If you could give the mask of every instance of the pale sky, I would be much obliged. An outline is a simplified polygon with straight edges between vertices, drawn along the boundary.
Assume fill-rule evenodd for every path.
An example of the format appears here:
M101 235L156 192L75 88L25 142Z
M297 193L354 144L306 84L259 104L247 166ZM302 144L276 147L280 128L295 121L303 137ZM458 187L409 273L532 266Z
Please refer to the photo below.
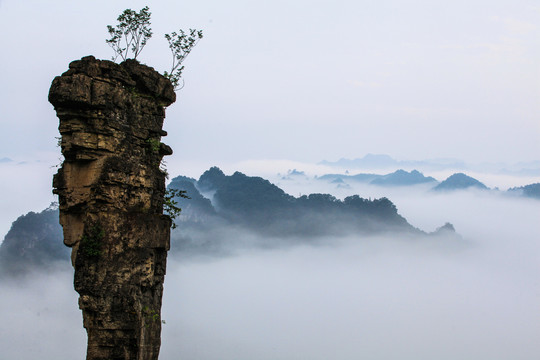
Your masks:
M0 157L31 162L28 167L10 163L0 165L0 234L6 234L13 220L30 210L41 211L52 201L51 184L60 150L56 145L58 118L46 98L52 79L67 70L69 63L89 54L107 60L114 54L105 42L107 28L125 8L150 7L154 35L139 60L164 72L172 59L162 34L184 28L203 29L205 36L185 63L185 88L178 93L178 101L167 109L165 128L170 135L162 140L176 151L169 159L171 175L199 176L202 172L186 174L187 167L197 163L201 170L225 163L283 162L287 160L305 163L361 157L368 153L387 154L399 160L457 158L467 162L515 162L540 160L540 0L234 0L152 1L0 0ZM350 241L355 247L299 247L290 252L268 252L263 255L229 257L216 262L170 264L165 288L163 354L198 359L223 359L223 354L240 359L294 357L301 352L311 358L350 358L359 352L378 359L395 359L395 352L412 359L528 359L538 353L538 221L537 202L501 197L498 193L421 196L408 190L389 197L412 224L429 231L449 220L472 246L464 251L400 243L368 242ZM29 359L61 351L62 355L81 353L86 339L68 277L43 274L34 287L1 288L0 307L9 309L0 340L5 352Z
M258 159L286 159L308 162L362 157L367 153L386 153L398 159L456 158L473 162L515 162L540 160L540 3L536 0L400 1L394 0L350 1L285 0L262 1L241 0L219 1L146 1L0 0L0 80L0 156L19 160L55 157L58 120L46 97L52 78L68 69L69 62L90 54L108 60L113 52L104 41L107 37L106 25L116 23L116 17L126 8L138 9L150 5L154 35L140 57L141 61L161 71L167 70L172 57L162 34L182 28L203 29L205 36L185 62L185 88L178 93L178 101L168 108L165 128L170 135L162 140L174 148L173 163L198 162L210 165Z

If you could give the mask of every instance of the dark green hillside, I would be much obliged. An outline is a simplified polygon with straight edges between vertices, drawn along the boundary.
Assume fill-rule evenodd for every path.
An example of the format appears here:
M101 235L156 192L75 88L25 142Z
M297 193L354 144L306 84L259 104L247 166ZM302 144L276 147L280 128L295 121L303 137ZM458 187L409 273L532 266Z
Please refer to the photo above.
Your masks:
M226 181L226 177L224 173L217 167L212 167L201 175L197 183L200 190L204 192L214 190L221 186L224 181Z
M175 198L183 211L177 221L178 227L171 232L171 251L178 254L212 254L233 251L235 247L256 246L274 247L287 243L312 242L327 236L333 237L354 234L408 233L422 236L426 234L409 224L399 213L395 205L388 198L368 199L355 195L341 200L329 194L311 194L296 198L286 193L274 184L260 177L253 177L237 172L229 176L216 167L207 170L198 180L182 176L174 177L168 188L184 190L189 198ZM57 210L49 209L39 213L29 213L16 220L0 249L0 268L5 273L22 273L33 268L44 269L59 261L69 265L69 249L63 245ZM445 227L449 232L453 231L452 225Z
M289 210L294 198L286 193L281 189L266 180L259 177L249 177L239 172L235 172L232 176L228 176L226 180L218 187L214 197L215 206L221 215L233 221L256 227L268 224L269 220Z
M63 244L63 239L62 228L59 223L59 213L57 209L48 209L39 213L31 212L25 215L20 216L13 224L0 247L0 272L6 274L23 274L32 268L36 267L43 268L59 262L69 265L69 259L70 249Z
M170 189L184 190L189 198L185 198L179 197L175 198L179 206L182 210L182 217L185 217L189 215L202 214L209 216L211 215L215 215L215 211L209 199L205 198L196 187L197 181L191 178L183 176L174 177L168 187ZM191 220L198 220L192 217Z
M356 232L363 233L394 231L418 231L399 215L393 203L386 198L369 200L357 196L348 198L342 201L329 194L313 194L296 198L286 193L281 189L263 178L250 176L237 172L230 176L225 175L220 169L214 167L204 173L196 184L190 179L189 186L213 192L212 201L215 212L211 214L199 214L194 217L212 215L227 223L246 228L261 234L268 234L276 236L285 236L308 237ZM189 212L194 209L186 209L185 213L187 220L193 215ZM186 205L192 200L185 200Z

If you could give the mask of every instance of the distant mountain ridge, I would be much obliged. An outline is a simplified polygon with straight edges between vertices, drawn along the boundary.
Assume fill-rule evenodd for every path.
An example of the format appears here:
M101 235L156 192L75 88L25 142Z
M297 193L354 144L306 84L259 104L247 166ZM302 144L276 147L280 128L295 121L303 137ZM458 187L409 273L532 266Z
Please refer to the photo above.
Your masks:
M507 191L512 194L533 198L540 199L540 183L533 183L535 184L531 184L524 186L511 188Z
M172 253L181 251L185 254L222 254L229 246L258 246L271 247L302 242L313 242L320 237L329 236L333 237L351 234L364 235L387 233L409 234L413 236L437 235L442 234L456 236L454 227L448 223L429 234L412 226L398 212L394 204L388 198L368 199L355 195L340 200L329 194L313 194L296 197L290 195L267 180L260 177L251 177L239 172L226 176L218 167L212 167L197 179L177 175L169 184L169 188L185 190L190 199L176 198L182 210L179 222L179 228L171 232ZM33 268L42 270L61 264L69 268L69 249L63 245L61 227L58 222L58 210L51 207L39 213L31 212L18 218L13 224L0 247L0 274L23 274ZM489 190L483 183L462 173L453 174L440 183L416 170L410 172L399 170L386 175L370 174L326 174L315 179L334 184L339 187L348 187L347 182L354 181L380 186L409 186L418 184L439 185L432 187L455 191L471 188ZM510 189L505 193L540 199L540 182ZM287 181L293 178L309 179L303 171L295 170L280 178Z
M239 172L227 176L218 167L213 167L201 175L198 181L181 177L173 179L168 187L182 189L193 186L187 194L192 200L178 198L179 205L187 209L198 209L199 213L196 217L208 218L214 216L220 220L246 227L261 233L279 236L296 236L308 234L320 234L339 233L345 222L357 231L365 231L370 232L395 230L406 231L417 231L399 215L393 203L385 198L368 200L354 195L341 201L328 194L312 194L295 198L267 180L259 177L251 177ZM208 201L200 194L210 194L213 208L212 213L204 210L201 215L202 201ZM317 217L317 222L310 221L310 217ZM192 203L193 199L199 199Z
M370 154L370 153L361 158L349 159L342 158L336 161L328 161L324 160L318 163L321 165L333 166L352 169L382 169L395 167L406 168L423 168L432 170L455 169L467 169L468 167L463 161L456 159L435 159L416 161L399 161L386 154Z
M473 178L462 173L457 173L452 175L432 189L435 191L449 191L463 189L474 188L483 190L487 190L489 188L479 181Z
M438 183L437 180L432 177L427 177L417 170L413 170L410 172L400 169L394 172L385 175L371 174L341 175L342 174L329 174L318 177L319 180L327 180L331 181L340 180L349 180L368 183L373 185L386 186L408 186L429 183Z
M347 182L357 182L379 186L410 186L423 184L434 185L430 190L441 192L457 191L469 189L499 191L497 188L491 189L483 183L476 179L463 173L456 173L439 183L434 177L427 177L417 170L413 170L410 172L400 169L394 172L384 175L369 173L351 174L326 174L321 176L315 177L315 179L337 185L338 188L351 188ZM535 183L524 186L510 188L505 192L510 195L540 199L540 183Z
M293 197L262 177L251 177L239 172L227 176L216 166L201 174L199 180L183 176L174 177L168 187L174 189L185 190L190 199L176 198L183 211L177 222L179 227L171 232L171 252L204 254L221 253L234 246L256 246L272 247L303 242L316 242L319 237L336 237L352 234L361 235L396 233L418 237L430 235L408 223L398 212L396 206L387 198L365 199L355 194L340 200L329 194L315 194ZM2 273L23 274L31 268L44 269L57 263L69 264L69 249L63 245L61 228L58 222L58 210L51 208L39 213L29 213L16 220L0 247L0 269ZM445 224L435 234L454 234L453 225Z
M486 162L474 164L470 164L458 159L446 158L440 158L421 160L397 160L386 154L368 154L361 158L350 159L342 158L336 161L331 161L323 160L318 164L352 170L357 169L364 169L369 170L398 168L407 169L418 169L422 171L436 171L447 170L468 171L472 170L486 172L501 174L507 174L527 176L540 176L540 160L524 162L519 162L514 164L494 163L490 163Z
M407 234L415 236L425 236L429 234L416 228L410 224L399 214L394 204L388 198L372 199L364 199L357 195L350 196L340 200L329 194L313 194L293 197L267 180L259 177L251 177L239 172L226 176L218 167L212 167L200 176L199 180L182 177L174 178L168 187L178 189L188 189L187 194L191 199L176 198L180 206L184 209L180 224L181 231L172 233L173 249L185 252L196 251L220 252L228 245L219 242L223 235L217 230L245 229L260 239L266 239L259 246L275 246L274 241L291 243L316 241L319 237L355 234L368 235L372 234L393 233ZM452 224L444 224L434 234L455 234ZM289 171L288 176L306 176L302 171ZM208 200L212 205L212 210L208 211Z

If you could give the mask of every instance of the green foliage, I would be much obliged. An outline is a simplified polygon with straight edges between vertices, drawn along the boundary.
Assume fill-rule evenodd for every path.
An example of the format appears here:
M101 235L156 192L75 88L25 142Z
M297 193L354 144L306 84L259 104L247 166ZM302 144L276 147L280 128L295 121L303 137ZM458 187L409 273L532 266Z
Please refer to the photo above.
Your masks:
M173 57L171 72L165 72L164 76L170 79L176 91L177 90L183 88L184 85L180 86L180 81L184 67L180 65L190 53L193 48L203 36L203 30L189 29L189 34L180 29L178 33L174 32L164 35L169 44L170 49Z
M164 213L170 217L172 221L171 228L175 229L177 225L174 221L181 213L181 209L178 205L178 202L174 199L178 197L182 198L191 199L186 195L186 191L182 190L168 188L165 192L163 206Z
M81 238L81 247L85 254L91 257L97 257L101 254L101 250L102 240L105 234L104 231L99 224L94 224L96 225L92 226L88 232L85 232Z
M160 319L160 314L155 310L151 309L147 306L144 306L142 310L142 312L145 317L152 322L158 322ZM163 324L166 324L165 320L161 320L162 325ZM151 324L146 324L146 327L149 327L150 325Z
M150 138L146 140L146 144L147 143L150 150L154 153L155 153L159 152L160 146L160 142L158 139Z
M117 18L118 24L114 27L108 24L107 28L111 38L105 41L112 47L115 54L112 58L114 62L119 56L125 61L128 57L131 51L133 54L133 59L136 59L146 44L148 40L152 36L152 32L150 28L150 20L151 14L147 5L137 13L131 9L127 9Z
M153 34L150 27L150 20L151 14L147 5L137 13L131 9L127 9L117 18L118 24L114 27L107 24L107 29L111 37L105 41L114 50L113 62L120 56L124 62L132 51L135 60ZM163 35L169 44L173 59L170 72L165 71L163 75L170 80L176 90L183 88L183 82L180 87L180 81L184 67L181 64L189 54L193 48L203 36L202 30L191 29L187 32L181 29L177 32Z

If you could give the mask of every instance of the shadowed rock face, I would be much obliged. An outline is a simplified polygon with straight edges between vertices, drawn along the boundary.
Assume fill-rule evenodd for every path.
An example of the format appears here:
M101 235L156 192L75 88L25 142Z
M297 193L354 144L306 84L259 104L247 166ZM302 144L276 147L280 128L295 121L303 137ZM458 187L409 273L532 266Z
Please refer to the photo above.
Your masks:
M88 336L87 359L158 359L160 345L161 320L160 313L167 252L169 248L171 220L162 212L165 187L165 174L159 168L162 156L172 154L171 148L159 141L167 133L162 130L166 107L175 101L175 93L171 82L151 68L130 59L120 64L107 61L100 61L90 56L71 63L68 71L53 80L48 99L54 106L60 121L61 147L65 159L53 181L54 193L59 194L60 222L63 227L65 245L72 247L71 260L75 269L74 288L80 294L79 302Z

